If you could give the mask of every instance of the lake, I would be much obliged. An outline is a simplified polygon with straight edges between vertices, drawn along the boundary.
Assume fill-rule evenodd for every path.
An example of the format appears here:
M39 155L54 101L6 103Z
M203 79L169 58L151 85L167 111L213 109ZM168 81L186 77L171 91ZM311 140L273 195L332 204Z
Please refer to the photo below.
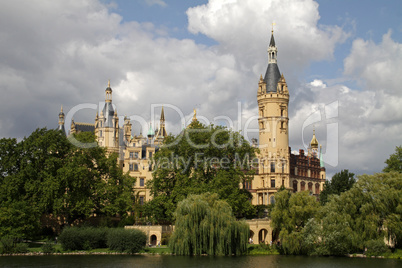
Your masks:
M162 255L62 255L53 255L49 256L0 256L0 267L170 267L174 268L181 267L229 267L227 268L246 267L289 267L294 268L298 267L315 268L331 268L340 267L344 268L353 267L375 268L402 267L402 260L388 259L372 259L337 257L317 257L295 256L266 255L262 256L219 257L211 257L207 256L193 257Z

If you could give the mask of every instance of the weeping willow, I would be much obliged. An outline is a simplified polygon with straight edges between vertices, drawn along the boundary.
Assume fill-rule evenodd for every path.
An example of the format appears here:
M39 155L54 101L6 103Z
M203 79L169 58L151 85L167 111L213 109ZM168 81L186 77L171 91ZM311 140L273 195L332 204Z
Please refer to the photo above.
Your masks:
M249 233L249 225L243 221L237 221L232 214L232 210L228 203L218 199L218 195L206 193L201 195L191 195L186 199L179 203L175 213L176 219L175 230L170 239L169 245L174 254L181 255L199 255L203 254L214 255L240 255L246 253Z

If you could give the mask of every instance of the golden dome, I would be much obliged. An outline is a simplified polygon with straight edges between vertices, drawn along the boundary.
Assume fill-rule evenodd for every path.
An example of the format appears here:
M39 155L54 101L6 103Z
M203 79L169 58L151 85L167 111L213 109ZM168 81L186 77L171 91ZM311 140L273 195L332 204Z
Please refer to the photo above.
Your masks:
M315 130L313 130L313 137L310 143L311 148L318 148L318 140L316 138L315 134Z

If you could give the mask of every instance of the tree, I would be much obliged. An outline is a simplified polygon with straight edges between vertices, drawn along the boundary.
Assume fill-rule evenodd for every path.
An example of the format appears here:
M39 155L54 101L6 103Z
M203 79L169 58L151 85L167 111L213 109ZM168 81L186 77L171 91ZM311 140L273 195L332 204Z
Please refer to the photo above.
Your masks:
M292 195L286 190L280 191L275 194L275 199L276 201L271 213L271 217L272 227L279 232L279 237L282 245L283 253L288 254L303 254L307 253L304 243L305 237L304 228L308 221L316 216L319 204L314 196L309 195L308 191L298 192Z
M240 255L247 252L247 245L249 233L249 226L244 222L236 220L232 213L232 210L228 203L219 199L217 194L205 193L201 195L191 195L183 201L179 202L176 212L176 219L175 230L170 239L169 245L173 253L180 255L199 255L203 254L214 255Z
M390 156L385 162L387 165L383 170L383 172L388 172L395 171L401 173L402 173L402 146L397 146L395 150L395 153L391 155Z
M401 245L402 231L402 176L395 172L370 175L365 175L359 176L357 181L350 190L344 192L339 195L332 195L326 204L321 208L316 221L311 224L310 229L317 230L308 241L311 254L328 255L343 255L347 253L354 253L362 250L375 241L376 244L386 238L397 247Z
M248 162L255 156L255 149L238 133L219 126L205 126L194 120L189 127L176 136L168 136L160 150L154 155L153 162L155 168L152 181L148 184L154 199L146 204L146 210L154 221L161 223L170 223L174 221L174 212L178 203L191 194L199 194L207 192L216 193L231 206L236 217L244 217L255 214L255 209L249 201L252 195L246 190L240 189L239 186L242 182L251 178L251 170Z
M328 200L329 196L334 194L339 195L339 194L348 190L353 186L356 181L355 177L354 179L355 174L350 172L346 169L347 170L343 170L340 172L335 174L330 181L328 180L325 181L324 188L322 192L320 194L320 200L322 204L325 204Z
M58 220L59 224L80 222L94 215L107 216L122 215L131 210L134 198L132 187L134 179L123 173L117 163L117 156L113 154L107 156L105 149L97 146L90 148L79 148L72 145L62 132L56 130L38 129L18 143L15 139L0 139L1 168L0 173L0 234L10 234L20 237L28 237L34 235L39 229L40 218L44 215ZM95 140L93 134L81 133L76 135L77 139L86 142ZM12 218L16 219L14 223L10 224Z

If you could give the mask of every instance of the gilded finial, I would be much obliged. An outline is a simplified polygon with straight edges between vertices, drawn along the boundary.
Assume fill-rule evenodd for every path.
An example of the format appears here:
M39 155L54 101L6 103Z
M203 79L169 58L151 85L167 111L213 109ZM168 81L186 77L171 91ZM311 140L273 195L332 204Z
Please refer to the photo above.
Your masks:
M196 109L192 110L194 111L193 117L193 121L196 121L197 120L196 115Z
M274 30L274 26L277 24L274 22L272 22L272 28L271 32L273 35Z
M108 81L108 87L110 87L110 78Z
M63 113L63 106L61 104L61 113Z

